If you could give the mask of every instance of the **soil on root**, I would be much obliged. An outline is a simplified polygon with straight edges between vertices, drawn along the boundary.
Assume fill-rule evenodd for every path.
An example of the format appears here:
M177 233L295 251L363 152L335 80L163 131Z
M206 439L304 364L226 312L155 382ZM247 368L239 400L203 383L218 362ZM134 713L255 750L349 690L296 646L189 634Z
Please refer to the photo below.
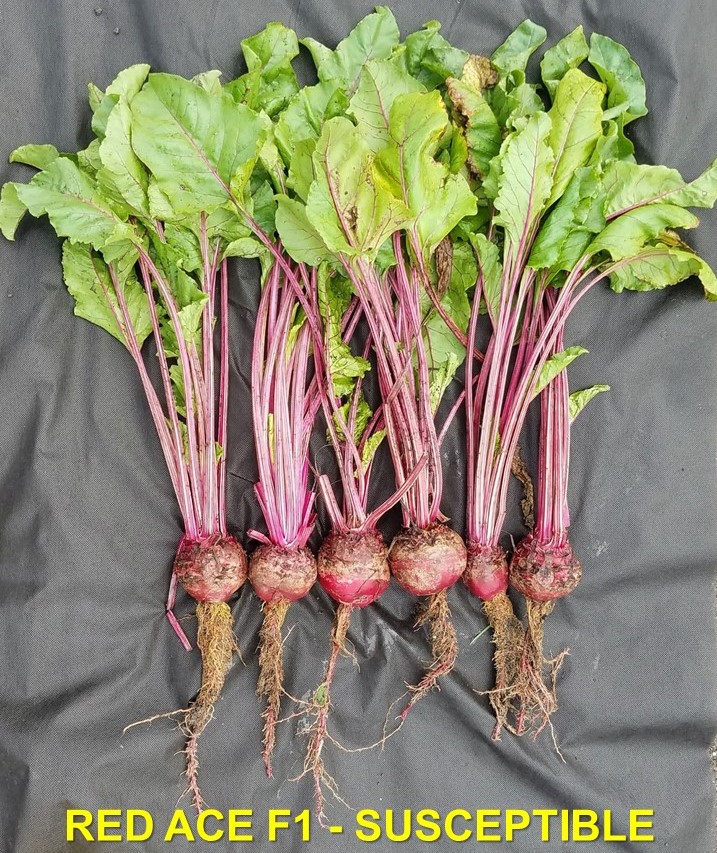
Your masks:
M493 661L495 673L495 683L493 689L488 692L488 697L496 718L492 736L493 740L500 740L501 732L504 727L509 727L509 721L513 711L516 698L514 694L516 679L524 643L524 632L522 624L515 614L512 603L506 593L502 592L482 604L491 629L494 648Z
M411 709L427 694L437 686L440 678L448 674L454 667L458 652L458 644L447 596L447 590L442 590L436 594L429 596L415 623L416 628L427 626L429 630L432 660L427 671L418 684L409 686L410 700L400 715L403 722Z
M202 678L199 693L185 713L179 725L187 739L185 750L187 762L186 774L187 780L187 793L191 793L194 804L198 811L202 811L203 803L198 778L199 765L197 749L198 737L212 719L215 705L222 691L227 674L231 666L234 652L238 652L234 635L231 610L226 602L213 602L199 601L197 605L196 612L198 623L197 644L200 650L202 662Z
M271 759L276 741L276 728L279 717L280 707L283 690L283 645L282 628L290 603L282 598L264 604L262 625L259 637L259 675L256 691L258 696L266 699L266 705L263 715L264 722L263 733L263 758L267 776L272 777Z
M526 617L527 625L524 636L522 652L519 659L515 681L512 691L514 695L513 723L505 726L512 732L519 736L529 732L535 739L548 725L552 726L551 718L558 707L556 692L556 678L565 658L569 653L569 649L565 649L552 659L545 659L543 649L544 620L554 609L554 601L542 602L526 598Z

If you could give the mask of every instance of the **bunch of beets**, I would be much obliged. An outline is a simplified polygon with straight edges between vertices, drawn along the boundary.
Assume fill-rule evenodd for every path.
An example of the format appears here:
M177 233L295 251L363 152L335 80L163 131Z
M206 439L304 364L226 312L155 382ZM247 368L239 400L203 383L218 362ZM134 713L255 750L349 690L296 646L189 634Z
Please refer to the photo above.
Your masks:
M354 609L372 605L391 581L422 600L417 623L428 630L433 660L408 694L399 720L452 669L459 649L446 593L460 579L481 601L492 632L496 684L486 693L496 717L493 735L539 733L552 719L558 658L543 659L543 626L556 601L576 589L582 568L569 543L567 495L571 423L605 384L569 392L566 367L587 350L565 342L566 322L586 292L606 280L614 292L663 288L697 275L709 300L717 299L716 275L676 231L699 224L691 208L711 208L717 198L717 164L689 184L672 168L637 163L625 127L646 113L644 81L624 46L578 28L543 53L539 83L526 80L527 61L547 38L543 27L524 21L488 59L450 46L434 21L402 40L390 9L379 6L333 50L312 39L302 39L316 66L317 83L300 88L292 64L300 48L295 32L276 22L241 43L248 72L226 84L214 70L189 80L133 64L105 89L89 86L93 139L84 150L65 155L48 144L21 146L9 158L39 170L28 183L5 183L0 202L0 231L11 240L23 215L46 216L61 239L64 280L78 315L106 330L125 346L137 368L185 528L174 562L166 615L187 650L192 648L172 610L178 585L194 599L203 682L190 706L177 713L186 744L188 790L201 810L196 740L211 719L236 650L230 601L248 578L263 607L257 691L264 702L264 759L268 775L283 701L282 631L289 606L319 583L337 604L324 679L298 711L308 736L304 772L313 777L318 814L324 818L323 790L337 791L324 765L332 682ZM254 490L266 526L246 533L256 544L248 558L226 519L231 258L259 259L250 392L258 478ZM465 424L466 530L456 531L441 510L444 481L442 441L460 423ZM501 543L512 473L523 483L528 534L509 555ZM518 444L533 404L540 416L535 492ZM370 485L377 452L393 464L393 491L379 495ZM404 527L388 546L380 531L382 517L399 506ZM315 555L307 544L317 528L317 511L329 532ZM333 452L312 458L309 440L318 433ZM508 588L525 599L516 612Z

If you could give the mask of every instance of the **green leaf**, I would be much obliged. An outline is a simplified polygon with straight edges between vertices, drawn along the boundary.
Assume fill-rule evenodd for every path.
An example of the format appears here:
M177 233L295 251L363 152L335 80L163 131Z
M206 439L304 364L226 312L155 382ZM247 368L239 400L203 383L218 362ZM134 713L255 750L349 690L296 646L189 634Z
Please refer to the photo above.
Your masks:
M59 156L59 153L55 146L47 144L30 144L21 146L13 151L8 160L13 163L22 163L41 170L45 168Z
M78 167L92 177L96 177L97 173L102 167L102 163L99 151L101 143L100 139L94 138L84 150L77 152L76 158Z
M213 96L191 82L170 74L152 74L142 90L130 103L133 118L132 143L137 155L151 171L159 188L177 214L208 212L234 201L239 204L245 203L244 194L259 153L265 133L261 119L248 107L236 103L228 92L222 91L221 96Z
M367 467L375 455L386 435L386 430L382 429L375 432L366 439L361 454L361 462L364 469Z
M0 231L7 240L14 240L16 230L21 220L27 211L27 207L20 199L18 195L18 189L24 185L8 182L2 186L0 193Z
M370 363L360 356L354 355L349 346L343 339L341 328L342 319L351 301L353 295L349 282L340 275L332 274L325 264L319 267L317 286L318 305L324 324L328 341L325 352L328 357L327 367L335 394L340 397L353 393L357 379L363 377L370 369ZM366 403L363 412L365 422L356 438L360 437L370 416L370 410Z
M348 112L362 128L364 138L375 153L389 141L389 117L392 106L396 98L402 94L425 91L425 87L395 62L384 60L372 60L365 65L361 72L357 89L350 101Z
M63 245L62 262L65 283L75 302L74 314L104 329L126 346L127 341L118 320L125 325L107 266L101 258L86 245L65 241ZM132 328L133 328L140 347L152 331L150 311L145 292L132 271L125 279L119 282L125 298Z
M335 116L344 114L349 102L344 91L336 81L328 81L309 87L305 87L301 89L278 118L275 129L275 137L277 145L285 163L291 164L296 146L302 141L308 139L318 141L324 121Z
M516 28L493 54L491 60L504 76L515 70L524 72L530 57L545 41L547 37L547 31L541 26L536 24L527 18Z
M717 160L702 175L687 184L677 170L659 165L646 165L619 161L610 163L606 166L604 179L607 190L605 209L606 216L611 216L628 209L660 201L684 207L712 208L717 200Z
M57 234L74 242L90 243L96 250L102 250L109 243L134 239L134 233L130 226L120 220L111 208L108 201L96 192L94 181L70 159L63 156L56 159L44 170L39 172L28 185L16 185L16 191L20 201L24 203L31 215L38 217L46 213Z
M501 128L493 111L482 92L477 91L462 80L451 78L446 81L446 89L453 106L461 116L463 125L462 130L468 147L468 161L473 173L481 177L487 174L492 159L499 153L502 140Z
M360 130L346 118L336 117L326 122L313 156L316 177L309 191L306 209L308 219L331 251L344 254L348 257L363 256L373 260L382 244L390 235L407 223L409 216L406 206L387 189L374 166L373 155Z
M581 346L571 346L560 352L552 355L546 362L540 372L534 391L534 396L537 396L554 378L571 364L578 357L589 352Z
M511 73L510 77L501 80L497 86L490 91L488 100L500 127L505 130L522 129L525 125L525 120L536 113L544 110L544 104L538 93L535 85L524 82L524 76L523 72L516 71ZM514 79L519 79L523 82L514 84Z
M390 111L389 126L390 142L376 154L376 166L396 197L407 205L426 261L441 241L457 224L462 218L476 212L476 200L463 175L452 175L448 168L434 159L439 142L449 126L447 113L439 92L433 91L425 93L412 93L397 97Z
M405 61L408 72L428 89L439 87L448 77L457 78L461 76L464 66L469 58L469 54L452 46L440 33L441 24L437 21L428 21L422 29L407 36L405 42Z
M277 200L276 223L276 228L285 249L295 261L317 267L322 261L329 260L332 256L322 238L317 230L308 219L305 206L298 201L284 196L279 196Z
M560 197L576 170L588 162L598 139L602 136L602 103L606 88L577 69L569 69L555 90L554 104L548 114L552 124L549 142L555 156L552 191L548 202L548 206Z
M634 146L624 133L624 125L619 116L617 120L604 121L604 134L597 142L591 163L603 164L613 160L635 163Z
M462 360L456 357L455 353L450 352L441 360L434 358L432 360L429 384L429 395L431 410L434 415L437 411L443 397L447 389L450 385ZM465 357L465 350L461 355Z
M606 121L621 115L623 126L636 119L647 114L645 84L639 68L624 46L606 36L593 33L590 39L589 63L593 66L608 89L607 108L603 117Z
M487 312L494 326L497 325L499 314L502 289L502 279L503 269L500 260L500 252L498 246L481 234L473 234L471 238L471 244L478 260L478 266L482 279L482 296L484 300Z
M505 142L500 155L502 172L498 180L498 193L493 204L497 211L494 222L505 229L507 239L517 246L541 213L551 193L554 155L547 141L553 127L549 118L544 112L538 112L531 117L523 130L513 133Z
M316 145L316 139L303 139L296 143L290 165L286 183L289 188L293 190L297 197L305 202L308 196L309 189L314 179L313 156Z
M299 54L299 45L295 32L280 22L271 22L259 33L241 42L243 55L249 72L226 86L237 101L243 103L256 110L262 110L270 116L275 116L284 109L290 100L300 90L291 62Z
M191 79L194 84L199 86L212 95L219 95L222 88L221 80L222 72L216 68L196 75Z
M350 97L355 90L362 69L369 60L388 59L399 43L400 34L394 16L388 7L378 5L375 12L363 18L349 34L340 42L335 51L327 53L323 50L316 51L315 58L320 58L316 68L320 81L337 81L347 92ZM316 43L311 40L310 45L315 49ZM309 45L305 39L302 43Z
M475 257L470 245L460 242L453 244L450 277L444 293L440 294L440 303L455 325L465 334L469 324L471 308L467 293L475 284L477 277L477 267ZM429 314L424 323L426 342L426 350L431 376L437 370L442 370L451 358L455 363L456 368L465 359L465 348L426 297L424 314ZM455 368L448 379L449 383L455 372Z
M93 108L92 129L100 140L104 137L108 119L115 106L121 99L132 100L142 87L146 80L151 66L144 64L135 64L121 71L108 87L97 106ZM99 90L91 91L91 103L94 103L96 98L99 94Z
M131 141L132 131L132 114L130 105L137 93L132 89L126 86L124 95L117 93L117 102L107 117L104 136L98 151L102 166L97 173L97 181L107 194L116 201L125 202L131 211L145 216L149 216L149 202L147 196L148 177L145 167L134 152ZM141 86L139 75L134 82ZM146 69L145 77L150 66L139 66Z
M581 24L570 33L545 52L540 64L541 76L552 100L560 81L570 69L576 68L589 57L589 48Z
M611 288L618 293L623 290L644 291L659 289L679 283L693 276L699 277L708 300L713 301L717 300L717 278L707 262L682 244L672 245L659 241L654 246L646 247L642 253L628 264L613 271L610 280Z
M694 228L700 223L694 214L678 206L664 203L656 203L628 211L609 222L603 230L588 247L587 252L591 255L606 251L615 262L638 254L646 244L661 237L666 230L678 227L683 228Z
M604 192L596 167L578 168L561 197L542 224L534 243L527 265L534 269L547 269L554 273L560 270L571 270L579 260L595 234L599 233L605 226L605 219L602 213Z
M588 388L572 392L569 396L569 418L571 423L575 420L577 416L593 398L599 394L610 390L610 386L605 384L597 384Z

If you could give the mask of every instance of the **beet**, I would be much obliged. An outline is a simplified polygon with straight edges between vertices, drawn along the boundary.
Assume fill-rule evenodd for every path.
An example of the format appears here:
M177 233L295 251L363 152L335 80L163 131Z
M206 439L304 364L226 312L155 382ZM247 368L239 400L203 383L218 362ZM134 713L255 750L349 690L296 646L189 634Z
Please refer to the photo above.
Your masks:
M363 532L338 532L333 529L321 546L318 557L318 578L323 587L334 600L355 607L362 608L374 602L387 588L390 580L390 571L387 557L388 549L380 534L374 530Z
M467 557L466 547L461 537L453 530L441 523L435 523L424 529L413 527L400 531L394 539L388 554L388 558L392 574L404 589L417 596L428 596L450 587L458 580L466 569Z
M506 591L508 586L508 566L505 551L498 545L480 545L476 543L470 543L468 547L467 567L463 575L462 580L471 592L485 602L492 600L495 596Z
M267 777L272 778L271 760L276 740L276 731L283 689L283 645L282 628L290 604L306 595L314 584L317 575L316 560L311 551L306 547L289 548L269 543L261 543L252 554L249 563L249 579L256 594L264 602L263 617L259 640L259 675L256 691L258 696L265 699L263 738L263 757Z
M174 569L177 579L194 599L201 602L224 602L242 586L247 576L247 559L243 548L233 536L217 534L207 540L190 540L186 536L182 537L174 562Z
M537 602L549 602L564 597L575 589L581 579L582 569L567 539L564 544L556 545L549 542L542 542L533 534L529 534L518 545L514 551L510 566L510 584L527 598Z
M312 587L317 577L317 566L315 557L307 547L291 549L262 542L251 555L249 563L249 579L256 594L262 601L269 602L280 600L292 602L304 597Z

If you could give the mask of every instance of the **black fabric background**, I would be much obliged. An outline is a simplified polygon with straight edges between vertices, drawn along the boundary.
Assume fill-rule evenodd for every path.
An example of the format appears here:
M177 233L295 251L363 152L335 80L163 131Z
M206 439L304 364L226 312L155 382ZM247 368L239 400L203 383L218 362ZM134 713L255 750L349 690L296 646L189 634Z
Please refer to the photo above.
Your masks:
M574 595L559 603L547 626L547 650L573 649L560 677L561 706L554 721L565 764L557 758L548 736L491 742L488 703L472 691L491 684L488 639L478 605L461 587L450 593L462 649L456 669L438 693L420 704L385 750L348 755L327 748L327 763L353 808L613 808L623 830L629 807L655 809L655 849L669 853L709 853L713 848L713 792L707 750L717 725L713 583L717 549L715 462L717 410L717 306L705 304L695 282L662 293L614 295L599 289L580 305L566 337L592 351L571 369L572 387L607 381L613 389L593 402L574 427L570 498L573 544L584 565L584 580ZM133 364L121 346L102 331L72 316L72 301L62 285L58 242L46 221L23 224L15 245L0 241L0 845L2 853L54 853L91 847L63 841L65 808L149 808L161 827L181 795L181 738L166 720L120 735L124 726L147 715L184 706L199 684L199 655L184 653L164 618L163 603L180 528L178 512ZM187 76L216 66L230 79L241 71L239 40L275 19L333 45L369 10L366 0L338 3L220 0L32 0L23 4L0 0L0 160L24 141L50 142L73 151L89 140L88 80L104 87L121 68L138 61ZM632 126L639 160L673 165L691 179L717 155L717 20L711 0L566 0L452 0L441 4L403 0L392 6L404 34L437 17L447 37L466 50L489 53L526 15L548 27L551 43L580 23L625 42L646 74L650 115ZM259 607L248 586L233 607L246 665L233 668L213 723L201 737L202 787L210 807L254 809L259 828L269 808L311 806L310 780L289 781L301 768L304 741L293 722L280 727L274 781L264 779L260 758L260 709L254 695ZM379 738L386 707L427 656L425 637L412 631L413 600L393 586L379 604L354 616L351 633L361 670L342 659L335 686L334 734L347 745L360 746ZM249 264L233 266L231 284L232 368L229 520L236 532L261 522L251 488L255 475L249 432L249 352L257 289L256 269ZM302 697L320 680L333 607L317 589L289 612L286 651L287 690ZM464 493L459 430L447 440L445 510L461 524ZM342 837L313 831L313 849L360 851L346 807L333 803L328 816L348 828ZM717 215L707 211L691 243L717 266ZM546 844L531 830L508 846L517 852L571 848L556 838ZM260 828L251 849L311 850L295 836L270 845ZM128 850L202 849L203 843L164 845L160 833ZM4 165L0 179L26 179L25 167ZM523 531L515 514L507 531L519 537ZM432 850L453 850L454 843L441 839ZM389 850L396 845L382 840L368 849ZM619 846L595 841L591 851ZM178 613L192 609L181 594Z

